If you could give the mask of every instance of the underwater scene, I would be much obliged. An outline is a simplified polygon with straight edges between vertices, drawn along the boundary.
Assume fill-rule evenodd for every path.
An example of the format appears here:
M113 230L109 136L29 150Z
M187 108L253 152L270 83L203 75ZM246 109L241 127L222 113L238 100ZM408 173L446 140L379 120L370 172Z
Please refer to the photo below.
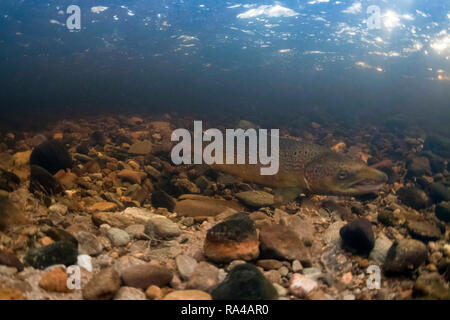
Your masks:
M429 0L288 0L284 1L190 0L1 0L0 5L0 300L450 300L450 1ZM213 316L214 309L196 309L190 305L185 314ZM266 308L260 305L249 314L268 315Z

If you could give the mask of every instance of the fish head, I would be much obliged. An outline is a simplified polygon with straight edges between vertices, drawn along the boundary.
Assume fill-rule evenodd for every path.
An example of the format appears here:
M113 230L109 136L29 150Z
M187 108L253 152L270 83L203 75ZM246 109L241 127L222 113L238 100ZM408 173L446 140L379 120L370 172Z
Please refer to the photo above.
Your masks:
M361 162L355 161L337 153L330 152L324 154L309 162L305 169L305 182L311 191L318 194L341 195L360 195L375 192L385 185L388 179L387 175L383 172L369 167Z

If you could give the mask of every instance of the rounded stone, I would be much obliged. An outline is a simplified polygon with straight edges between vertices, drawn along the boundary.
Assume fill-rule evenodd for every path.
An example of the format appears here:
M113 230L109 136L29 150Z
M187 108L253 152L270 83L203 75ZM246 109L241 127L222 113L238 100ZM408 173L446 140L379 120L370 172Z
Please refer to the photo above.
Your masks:
M208 230L204 244L204 253L207 258L215 262L226 263L235 260L242 260L249 261L258 257L259 253L259 244L257 232L253 220L249 218L247 214L243 213L232 215L232 216Z

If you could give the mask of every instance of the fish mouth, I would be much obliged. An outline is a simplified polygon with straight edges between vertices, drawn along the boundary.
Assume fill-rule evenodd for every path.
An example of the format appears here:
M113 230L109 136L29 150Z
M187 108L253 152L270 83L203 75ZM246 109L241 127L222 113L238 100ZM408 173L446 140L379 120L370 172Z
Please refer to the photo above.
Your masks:
M350 186L351 189L354 189L360 192L365 193L369 193L378 191L381 188L385 185L385 182L380 182L372 180L365 179L363 180L355 183Z
M357 181L352 183L348 188L353 194L363 194L375 192L382 188L386 183L388 179L387 175L383 172L372 168L365 168L358 174L359 178Z

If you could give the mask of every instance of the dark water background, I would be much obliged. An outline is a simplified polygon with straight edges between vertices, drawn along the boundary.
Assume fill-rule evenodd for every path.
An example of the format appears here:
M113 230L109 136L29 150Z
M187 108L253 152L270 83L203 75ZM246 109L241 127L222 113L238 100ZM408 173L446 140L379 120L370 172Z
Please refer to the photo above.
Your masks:
M260 1L250 2L228 1L157 1L151 0L115 1L25 1L1 0L0 5L0 106L3 126L17 126L24 123L39 124L42 119L103 112L123 113L176 111L180 114L209 116L230 115L251 120L259 117L284 121L295 121L296 116L329 112L335 118L350 124L363 121L372 122L399 117L407 117L417 124L430 127L447 134L450 117L450 2L430 0L368 1ZM81 8L81 31L71 33L64 25L68 16L65 9L73 3ZM380 6L383 17L381 30L368 30L365 23L367 7L372 4ZM264 14L247 18L238 16L262 5L275 6L281 6L285 13L272 18ZM91 8L97 6L109 7L104 12L94 13Z

